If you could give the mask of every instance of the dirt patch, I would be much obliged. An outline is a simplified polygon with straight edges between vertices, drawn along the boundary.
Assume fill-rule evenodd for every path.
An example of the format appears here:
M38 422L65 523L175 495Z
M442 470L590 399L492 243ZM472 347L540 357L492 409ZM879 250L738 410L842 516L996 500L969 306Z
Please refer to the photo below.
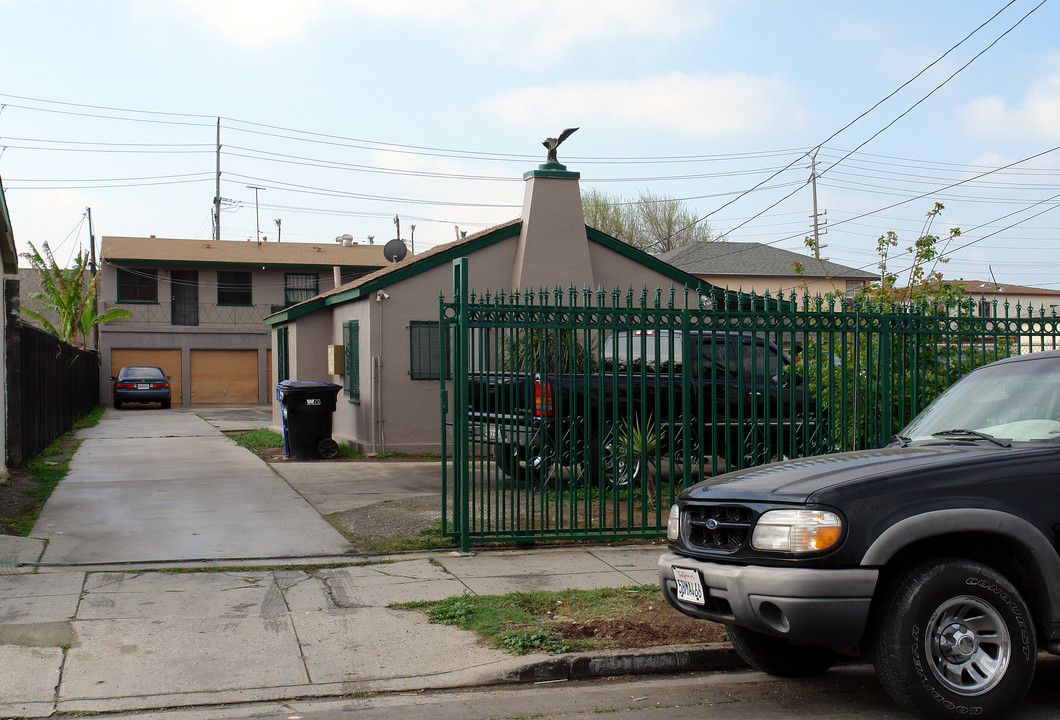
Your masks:
M724 626L684 615L657 598L632 596L625 614L621 616L596 618L580 621L559 617L551 627L570 640L591 639L607 647L640 648L676 644L689 644L719 642L727 640Z
M11 476L0 482L0 534L13 535L20 534L18 528L6 519L24 515L29 512L38 500L35 493L39 486L24 474L17 471L12 471Z
M433 494L386 501L333 514L328 517L329 521L352 535L373 538L390 538L415 536L432 527L441 519L440 500L437 494Z

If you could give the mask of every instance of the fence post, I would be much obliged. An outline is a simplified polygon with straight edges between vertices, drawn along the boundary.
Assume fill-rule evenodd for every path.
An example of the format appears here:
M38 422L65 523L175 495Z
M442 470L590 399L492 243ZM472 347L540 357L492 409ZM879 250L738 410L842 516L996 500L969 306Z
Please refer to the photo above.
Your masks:
M879 364L881 407L881 433L879 439L883 444L887 443L895 431L892 427L894 402L894 385L895 369L892 364L892 346L894 339L891 333L892 321L892 313L881 314L879 328L879 335L880 355Z
M456 308L456 324L453 347L453 457L456 504L454 508L454 519L459 529L461 553L470 553L469 465L468 458L468 413L467 402L468 350L467 345L468 259L464 257L453 260L453 285Z

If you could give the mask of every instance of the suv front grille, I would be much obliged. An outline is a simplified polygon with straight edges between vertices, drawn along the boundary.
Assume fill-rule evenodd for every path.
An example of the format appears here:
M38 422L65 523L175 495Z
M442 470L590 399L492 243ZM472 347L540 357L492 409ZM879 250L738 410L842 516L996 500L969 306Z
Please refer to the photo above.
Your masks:
M736 551L744 545L753 524L754 516L749 508L736 505L700 505L690 504L683 507L689 529L689 543L694 547L715 551Z

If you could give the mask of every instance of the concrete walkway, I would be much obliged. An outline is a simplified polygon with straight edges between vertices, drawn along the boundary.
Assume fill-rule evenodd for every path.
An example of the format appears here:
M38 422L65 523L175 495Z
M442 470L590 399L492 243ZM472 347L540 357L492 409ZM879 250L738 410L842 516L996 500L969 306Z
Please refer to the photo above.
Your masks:
M671 647L645 651L609 651L558 656L511 656L485 646L471 632L428 623L421 613L393 608L395 603L461 595L572 588L619 587L657 582L655 564L664 544L612 547L490 551L468 556L445 552L364 558L349 556L349 545L270 467L220 434L214 426L189 413L109 410L96 428L79 433L85 439L29 539L0 536L0 718L44 718L56 713L98 713L202 706L289 699L662 671L732 667L738 663L728 645ZM400 463L289 463L282 466L323 505L338 507L345 490L379 500L390 486L396 494L429 492L425 463L404 483Z
M48 542L42 561L47 564L112 564L174 560L260 558L297 558L348 554L353 548L289 484L258 457L239 447L208 422L193 414L151 409L108 410L96 427L77 433L84 441L71 461L69 473L46 504L32 535Z

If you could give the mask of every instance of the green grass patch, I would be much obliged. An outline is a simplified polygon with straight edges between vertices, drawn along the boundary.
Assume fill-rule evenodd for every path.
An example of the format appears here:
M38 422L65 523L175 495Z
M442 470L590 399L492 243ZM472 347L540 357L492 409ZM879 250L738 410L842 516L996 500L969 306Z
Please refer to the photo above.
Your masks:
M70 459L80 446L82 440L73 437L73 430L59 437L23 466L13 472L25 481L19 484L18 494L22 510L15 516L0 518L3 528L15 535L25 537L29 535L45 504L59 483L68 472ZM90 428L96 425L107 407L100 404L74 424L74 430Z
M262 450L266 448L271 448L284 447L283 435L269 429L261 428L237 434L231 435L237 444L260 455Z
M338 443L339 454L342 456L353 459L363 459L366 455L359 450L355 449L344 443Z
M657 585L645 585L636 587L525 593L519 592L502 595L463 595L436 601L423 601L398 604L393 607L424 612L432 623L452 625L478 633L493 646L515 654L524 654L532 652L561 653L607 646L607 642L588 638L571 639L564 636L561 627L572 622L584 623L602 618L628 618L637 614L633 599L661 596Z
M75 422L73 428L74 430L90 428L96 426L107 408L107 405L98 405L83 418Z

